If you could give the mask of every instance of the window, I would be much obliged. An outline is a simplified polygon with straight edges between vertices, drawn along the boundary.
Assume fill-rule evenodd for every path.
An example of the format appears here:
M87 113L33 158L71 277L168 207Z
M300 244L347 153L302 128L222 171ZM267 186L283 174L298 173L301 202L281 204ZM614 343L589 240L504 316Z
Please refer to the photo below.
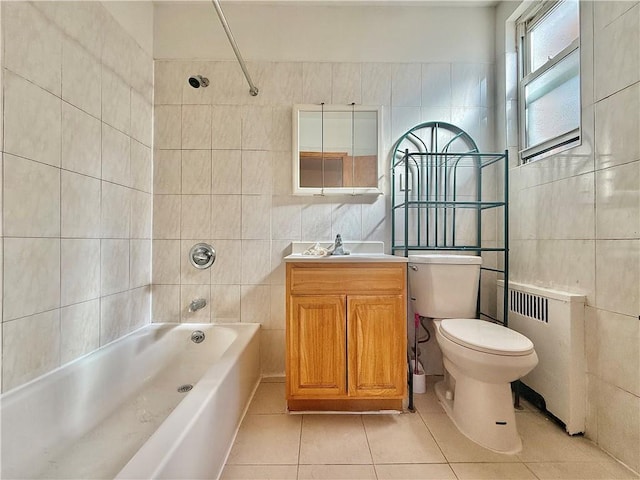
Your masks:
M579 39L579 6L577 0L564 0L537 4L535 10L529 11L518 21L519 57L519 106L521 133L521 156L523 164L544 155L577 145L580 140L580 62Z

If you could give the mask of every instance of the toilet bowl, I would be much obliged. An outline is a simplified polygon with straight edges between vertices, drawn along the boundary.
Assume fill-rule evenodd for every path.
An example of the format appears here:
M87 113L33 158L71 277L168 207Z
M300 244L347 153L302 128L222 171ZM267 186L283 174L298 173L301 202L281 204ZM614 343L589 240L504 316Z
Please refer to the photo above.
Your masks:
M481 259L475 255L409 255L409 285L413 311L421 316L433 319L437 342L441 349L445 375L444 380L435 385L436 393L445 411L462 433L480 445L496 452L514 454L521 450L522 444L517 432L510 383L525 375L537 365L538 359L532 342L523 335L500 325L475 318Z
M499 325L476 319L447 319L434 321L437 341L442 351L444 367L447 373L444 380L435 385L436 393L446 412L460 431L472 440L484 447L497 452L512 454L519 452L522 446L517 430L511 392L510 383L524 376L537 365L538 359L531 341L519 333Z

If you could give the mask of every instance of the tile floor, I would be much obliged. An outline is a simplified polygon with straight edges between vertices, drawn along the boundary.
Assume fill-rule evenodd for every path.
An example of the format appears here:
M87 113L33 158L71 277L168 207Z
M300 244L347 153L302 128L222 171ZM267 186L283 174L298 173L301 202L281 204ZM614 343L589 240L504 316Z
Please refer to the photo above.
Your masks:
M478 446L459 433L441 408L433 392L433 383L439 377L430 377L426 394L414 396L417 413L390 415L286 414L284 379L265 379L259 386L241 426L222 474L222 480L243 479L251 480L276 479L345 479L354 480L377 479L488 479L493 480L556 479L595 480L636 479L640 477L617 462L584 437L568 437L563 430L527 405L517 413L518 428L523 440L523 451L517 455L497 454Z

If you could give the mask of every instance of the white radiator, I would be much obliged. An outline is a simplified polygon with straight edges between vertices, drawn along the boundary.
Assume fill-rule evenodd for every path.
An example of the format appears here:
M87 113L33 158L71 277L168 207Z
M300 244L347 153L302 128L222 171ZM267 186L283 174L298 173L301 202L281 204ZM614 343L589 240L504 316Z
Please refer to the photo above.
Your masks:
M508 326L528 337L534 344L540 363L527 375L521 379L524 384L532 389L544 398L547 410L564 423L569 434L585 432L586 401L586 372L584 326L585 296L551 290L514 282L510 282L508 296L509 309ZM502 305L504 282L499 279L497 290L498 305ZM499 308L499 320L502 320L502 313Z

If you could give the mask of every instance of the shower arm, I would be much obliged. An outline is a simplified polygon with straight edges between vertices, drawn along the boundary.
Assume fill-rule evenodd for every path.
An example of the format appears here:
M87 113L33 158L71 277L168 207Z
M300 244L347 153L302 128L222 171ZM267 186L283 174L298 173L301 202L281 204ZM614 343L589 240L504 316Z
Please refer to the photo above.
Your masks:
M218 0L211 0L214 7L219 18L233 50L235 54L246 79L250 87L249 93L253 96L258 96L258 89L252 81L241 54L222 10Z

